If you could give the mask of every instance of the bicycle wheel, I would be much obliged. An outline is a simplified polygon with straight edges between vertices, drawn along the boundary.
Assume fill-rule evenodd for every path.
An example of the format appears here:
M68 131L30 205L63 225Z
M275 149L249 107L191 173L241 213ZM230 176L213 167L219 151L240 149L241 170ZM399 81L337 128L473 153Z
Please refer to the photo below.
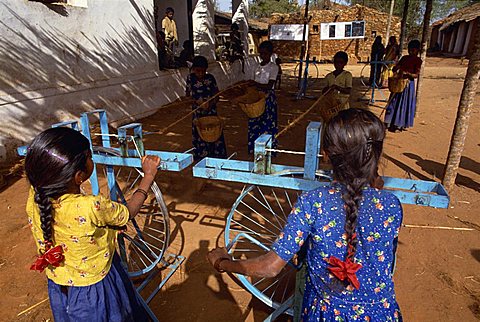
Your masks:
M370 68L373 68L370 63L366 63L362 68L360 74L360 80L363 86L367 87L371 87L370 80ZM382 68L388 67L388 65L384 63L379 63L376 67L382 70L384 69ZM375 84L375 88L377 89L381 89L380 88L378 84ZM365 70L368 66L368 73L367 75L367 71Z
M319 78L319 71L318 67L316 63L311 63L310 65L309 63L309 72L312 76L311 78L312 84L316 82ZM315 67L313 69L313 73L310 69L312 69L312 68L311 66Z
M257 186L252 185L244 189L233 205L227 218L225 232L225 244L227 245L240 233L249 235L265 246L270 248L285 225L289 214L301 192L299 191ZM238 279L248 291L268 306L276 309L287 299L294 294L295 284L295 275L298 267L289 262L275 278L256 278L235 274ZM258 256L266 252L263 248L248 240L239 239L231 253L235 259L245 259ZM286 171L280 175L296 176L300 174ZM286 313L293 316L293 310L289 309ZM320 177L331 180L326 176L320 173Z
M163 198L163 196L156 182L154 182L148 192L148 196L135 218L131 220L127 224L118 235L117 240L117 250L130 276L135 277L140 276L154 269L162 259L165 251L169 244L170 233L169 226L169 218L168 209ZM139 169L129 167L115 166L114 171L116 186L115 192L116 196L114 201L126 204L126 200L130 199L137 187L143 174ZM104 195L109 196L108 186L106 177L107 167L97 163L97 172L99 179L100 190ZM94 154L98 154L110 156L121 156L120 152L114 149L101 147L94 147Z
M299 69L299 67L300 63L297 63L294 69L293 75L294 79L296 77L298 77Z
M370 71L370 64L368 63L366 64L365 64L361 70L360 76L360 80L363 86L367 87L371 86L369 84L369 73L368 76L365 76L366 71L365 70L368 66L368 74Z

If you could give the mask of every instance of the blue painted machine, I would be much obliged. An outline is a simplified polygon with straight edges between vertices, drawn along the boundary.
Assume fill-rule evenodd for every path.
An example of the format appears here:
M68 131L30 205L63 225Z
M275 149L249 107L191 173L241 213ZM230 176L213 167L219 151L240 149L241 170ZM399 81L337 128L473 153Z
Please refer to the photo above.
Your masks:
M308 191L328 184L331 180L331 172L319 169L320 146L322 125L317 122L311 122L307 128L305 152L298 152L272 149L272 136L264 134L255 141L254 162L206 158L194 166L193 171L194 176L210 179L245 183L251 185L245 187L233 205L226 221L225 234L225 244L234 258L247 258L253 254L255 258L260 253L268 252L287 221L287 217L301 191ZM259 279L236 274L246 289L276 311L264 321L272 321L282 313L293 315L301 305L301 295L295 296L298 290L295 286L303 283L294 281L304 279L304 272L300 271L301 259L296 263L289 263L276 278L263 278ZM396 195L402 203L439 208L447 208L449 204L449 195L441 184L428 181L383 177L384 188ZM273 164L271 158L272 152L300 154L305 155L303 168L283 165Z

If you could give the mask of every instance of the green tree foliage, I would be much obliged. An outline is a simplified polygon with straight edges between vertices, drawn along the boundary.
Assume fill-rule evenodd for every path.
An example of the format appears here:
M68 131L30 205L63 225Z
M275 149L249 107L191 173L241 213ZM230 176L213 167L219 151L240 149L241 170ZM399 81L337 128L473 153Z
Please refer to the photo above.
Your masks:
M250 13L253 17L257 18L268 17L273 13L289 13L293 12L298 11L298 4L296 0L252 0L250 7Z
M425 11L425 0L409 0L409 14L407 20L407 38L409 39L418 38L421 33L423 20L423 16ZM433 5L431 22L433 22L443 18L455 11L471 4L478 2L478 0L434 0ZM388 13L390 9L390 0L350 0L348 1L351 5L358 4L364 5ZM401 17L403 13L404 0L395 0L394 15Z

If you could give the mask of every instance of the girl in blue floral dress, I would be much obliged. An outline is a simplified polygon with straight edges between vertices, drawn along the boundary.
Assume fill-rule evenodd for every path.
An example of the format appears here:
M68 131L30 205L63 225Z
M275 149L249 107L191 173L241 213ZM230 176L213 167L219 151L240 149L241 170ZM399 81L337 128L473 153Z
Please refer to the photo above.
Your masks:
M327 126L324 139L325 150L333 166L336 181L329 185L303 194L291 212L286 225L269 252L257 258L245 260L233 260L224 248L213 249L207 257L217 270L263 277L275 277L305 243L306 249L306 282L302 310L302 321L402 321L400 310L395 297L393 276L397 239L402 220L402 208L399 200L391 193L371 187L375 181L378 164L381 155L385 130L383 123L371 112L359 109L349 109L339 112Z
M254 78L250 83L250 85L254 86L259 90L264 92L267 94L265 106L265 112L260 117L254 118L250 118L248 122L248 152L253 154L255 141L261 134L270 134L275 137L277 130L277 102L274 87L279 70L278 65L271 61L271 57L273 53L273 44L269 41L264 41L259 46L259 53L261 60L255 71ZM276 140L274 137L273 142L273 147L276 147Z
M193 60L191 69L192 73L188 75L186 82L186 96L193 98L192 110L196 109L205 101L216 94L219 90L215 79L213 75L206 73L208 66L208 62L206 58L202 56L196 56ZM217 116L216 105L218 99L214 99L203 107L194 112L192 119L192 142L194 149L194 160L199 160L206 157L226 158L226 147L223 132L217 141L212 143L203 141L200 136L194 123L194 120L206 116Z

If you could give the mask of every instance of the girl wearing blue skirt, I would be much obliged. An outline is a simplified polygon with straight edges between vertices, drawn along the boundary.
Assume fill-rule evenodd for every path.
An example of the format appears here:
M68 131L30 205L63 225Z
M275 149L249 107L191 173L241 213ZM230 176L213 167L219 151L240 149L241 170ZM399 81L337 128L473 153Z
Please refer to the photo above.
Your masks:
M259 90L264 92L267 94L265 106L265 112L260 117L248 119L248 152L253 154L255 141L261 134L271 134L273 137L275 136L278 130L277 125L277 102L274 87L279 70L278 65L271 61L271 57L273 53L273 44L269 41L264 41L259 46L259 54L261 61L255 70L254 79L251 83L254 86ZM276 147L276 139L274 138L273 141L272 147Z
M60 127L49 129L39 134L30 145L25 160L25 169L31 188L27 206L28 220L40 255L32 266L31 270L46 271L50 304L55 321L70 322L79 321L100 322L147 321L148 317L132 284L116 253L116 239L119 229L138 213L146 198L149 189L155 177L160 160L155 156L147 156L141 161L144 174L139 186L126 206L112 201L102 196L81 195L80 186L93 172L93 162L88 140L79 132L72 129Z
M415 83L414 79L418 78L422 61L418 56L420 49L420 42L417 40L411 40L408 45L408 55L402 57L395 67L393 69L393 73L398 72L404 78L409 80L408 84L401 93L392 93L386 109L385 121L388 130L392 132L401 131L413 126L416 107L416 100Z

